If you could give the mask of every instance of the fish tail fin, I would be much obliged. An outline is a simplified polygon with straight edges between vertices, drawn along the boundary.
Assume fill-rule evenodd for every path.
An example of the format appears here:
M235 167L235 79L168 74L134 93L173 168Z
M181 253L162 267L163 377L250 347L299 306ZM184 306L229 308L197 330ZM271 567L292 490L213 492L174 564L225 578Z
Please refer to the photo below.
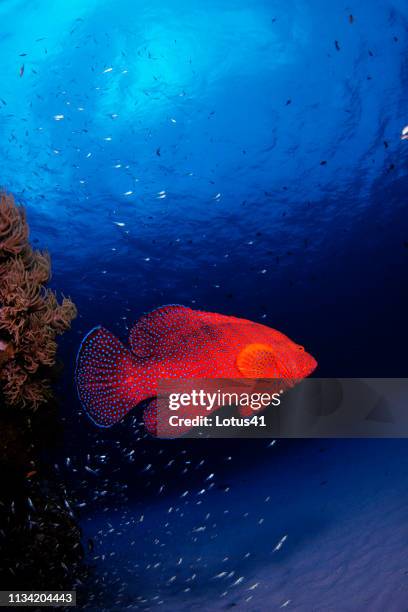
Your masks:
M89 417L100 427L110 427L119 421L138 403L143 399L142 394L138 388L137 361L119 340L110 332L102 327L95 327L85 336L78 351L75 376L78 394L82 405Z

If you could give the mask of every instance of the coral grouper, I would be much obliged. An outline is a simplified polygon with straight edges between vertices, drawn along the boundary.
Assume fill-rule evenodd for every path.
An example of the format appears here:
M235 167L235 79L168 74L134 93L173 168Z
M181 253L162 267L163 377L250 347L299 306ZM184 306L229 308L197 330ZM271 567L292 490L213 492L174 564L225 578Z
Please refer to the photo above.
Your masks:
M158 308L142 317L131 330L128 349L109 331L101 327L94 328L83 340L78 354L76 376L79 397L88 414L98 426L108 427L118 422L136 405L142 401L156 398L158 379L233 378L276 378L294 382L307 376L315 369L317 362L303 348L278 331L260 324L234 317L200 311L177 305L171 305ZM146 409L144 415L145 425L150 432L155 432L155 414L156 404L153 400Z

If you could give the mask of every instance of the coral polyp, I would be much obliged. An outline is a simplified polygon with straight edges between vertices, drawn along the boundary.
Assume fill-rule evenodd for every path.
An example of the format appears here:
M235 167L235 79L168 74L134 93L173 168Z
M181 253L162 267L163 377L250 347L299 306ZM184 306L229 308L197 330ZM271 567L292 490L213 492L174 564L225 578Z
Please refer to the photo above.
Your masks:
M55 365L57 348L56 337L68 329L77 312L74 303L64 296L60 303L55 293L47 287L51 274L51 260L49 254L32 248L29 241L29 229L26 219L25 209L15 203L13 196L1 192L0 199L0 384L6 404L34 409L51 398L50 369Z

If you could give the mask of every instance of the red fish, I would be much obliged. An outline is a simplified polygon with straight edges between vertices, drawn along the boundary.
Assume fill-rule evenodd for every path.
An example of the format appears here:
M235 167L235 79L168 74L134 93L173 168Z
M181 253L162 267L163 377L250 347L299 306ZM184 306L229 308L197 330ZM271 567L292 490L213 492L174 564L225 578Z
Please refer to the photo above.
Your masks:
M79 397L88 415L98 426L109 427L120 421L133 407L145 400L156 398L158 379L237 378L273 378L299 380L311 374L317 365L315 359L300 346L278 331L260 324L234 317L194 310L180 305L162 306L142 317L131 330L128 349L110 332L102 327L96 327L84 338L77 357L76 380ZM144 414L145 426L151 433L155 433L155 401L151 401Z

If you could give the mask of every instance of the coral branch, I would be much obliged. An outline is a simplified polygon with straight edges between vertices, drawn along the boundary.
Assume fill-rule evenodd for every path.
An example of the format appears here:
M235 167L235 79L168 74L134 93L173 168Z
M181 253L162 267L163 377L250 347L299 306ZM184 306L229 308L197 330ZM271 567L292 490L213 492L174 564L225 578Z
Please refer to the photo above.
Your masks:
M76 315L76 307L70 299L63 297L62 303L58 302L57 295L45 286L50 277L51 263L48 253L33 250L28 242L29 232L24 209L16 205L12 196L2 193L0 197L0 383L6 402L11 405L28 406L35 409L42 403L50 400L51 392L47 371L55 365L57 346L55 337L69 329L71 321Z
M12 197L4 193L0 194L0 257L11 255L20 255L28 246L28 237L29 233L28 226L26 222L24 208L16 206Z

